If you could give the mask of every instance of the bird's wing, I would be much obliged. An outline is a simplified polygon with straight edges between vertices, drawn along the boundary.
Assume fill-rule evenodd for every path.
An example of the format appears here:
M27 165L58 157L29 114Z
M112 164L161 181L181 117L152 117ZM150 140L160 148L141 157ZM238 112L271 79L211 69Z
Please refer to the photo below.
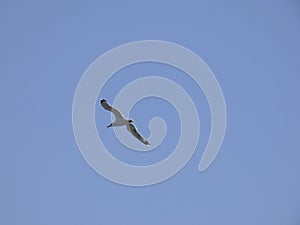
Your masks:
M122 114L116 109L110 106L105 99L102 99L101 102L101 104L103 107L105 109L112 112L116 118L116 119L123 118Z
M129 123L127 126L128 131L135 137L140 140L140 141L146 145L150 145L148 141L140 135L140 132L139 134L136 128L133 124Z

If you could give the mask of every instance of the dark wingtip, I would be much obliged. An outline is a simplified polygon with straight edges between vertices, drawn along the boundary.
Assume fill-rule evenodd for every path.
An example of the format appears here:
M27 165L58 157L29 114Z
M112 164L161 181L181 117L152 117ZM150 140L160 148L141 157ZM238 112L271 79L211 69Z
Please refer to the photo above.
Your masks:
M101 99L100 103L101 102L102 103L107 101L105 99Z

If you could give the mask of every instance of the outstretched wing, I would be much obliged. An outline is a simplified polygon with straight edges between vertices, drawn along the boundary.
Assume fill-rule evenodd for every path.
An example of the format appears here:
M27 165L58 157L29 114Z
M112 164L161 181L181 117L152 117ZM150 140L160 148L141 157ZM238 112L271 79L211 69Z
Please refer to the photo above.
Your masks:
M116 119L123 118L122 114L116 109L110 106L105 99L103 99L99 102L101 102L101 104L103 107L105 109L112 112L116 118Z
M127 130L135 137L140 140L140 141L146 145L150 145L148 141L140 135L140 132L139 134L136 128L133 124L129 123L127 126Z

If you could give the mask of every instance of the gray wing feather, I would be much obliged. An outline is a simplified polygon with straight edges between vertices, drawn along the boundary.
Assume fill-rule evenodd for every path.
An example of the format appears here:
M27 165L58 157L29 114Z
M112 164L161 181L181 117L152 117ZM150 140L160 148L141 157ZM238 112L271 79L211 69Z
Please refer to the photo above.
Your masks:
M116 118L123 118L122 114L116 109L110 106L106 100L104 99L102 99L101 102L101 104L103 107L105 109L112 112Z
M148 141L144 138L142 137L140 133L139 134L136 128L133 124L129 123L127 126L127 128L132 135L138 139L143 143L146 145L150 145Z

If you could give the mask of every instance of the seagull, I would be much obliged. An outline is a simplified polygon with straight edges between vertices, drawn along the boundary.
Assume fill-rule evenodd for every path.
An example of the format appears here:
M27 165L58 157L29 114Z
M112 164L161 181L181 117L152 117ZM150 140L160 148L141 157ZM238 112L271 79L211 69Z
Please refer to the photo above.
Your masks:
M131 123L135 122L131 119L125 119L121 113L116 109L109 105L107 101L105 99L101 99L101 101L100 102L104 109L105 109L113 113L115 117L115 121L108 125L107 128L112 127L118 126L122 126L126 125L128 131L135 137L140 141L146 145L150 145L150 143L143 137L141 135L137 130L137 128Z

